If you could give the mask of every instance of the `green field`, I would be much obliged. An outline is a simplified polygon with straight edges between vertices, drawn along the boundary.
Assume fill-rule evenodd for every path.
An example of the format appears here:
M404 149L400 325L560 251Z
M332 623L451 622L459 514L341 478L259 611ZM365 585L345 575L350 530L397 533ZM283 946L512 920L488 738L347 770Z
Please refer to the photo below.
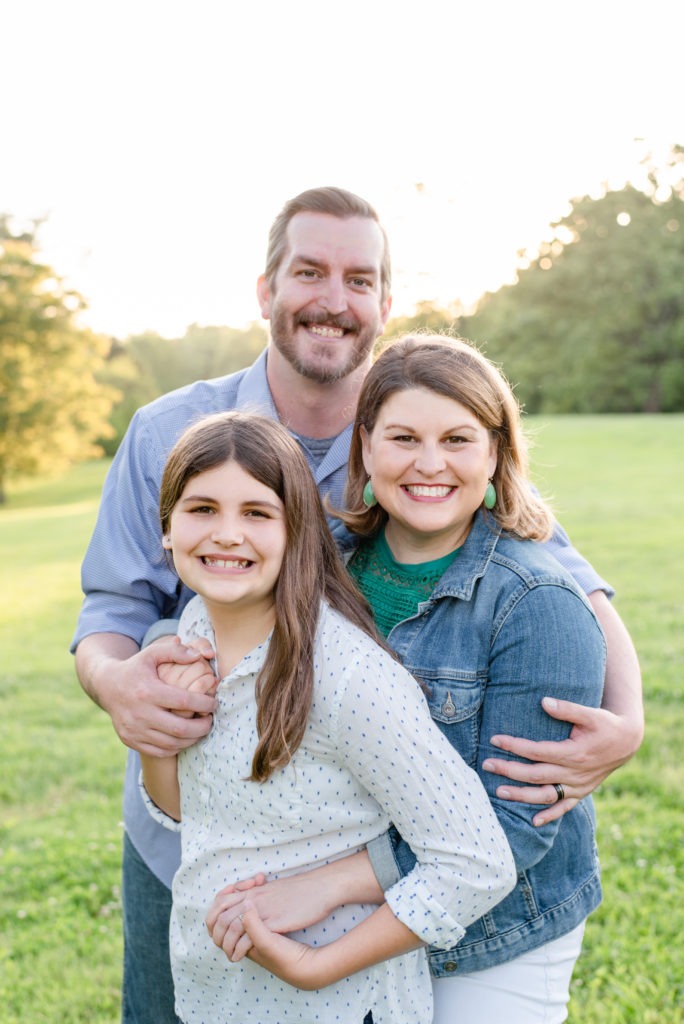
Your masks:
M114 1024L119 1019L120 927L119 873L121 781L125 754L106 717L81 694L67 648L80 605L79 565L95 516L104 463L82 464L61 480L16 482L0 515L1 581L0 591L0 751L0 1019L6 1024ZM562 417L529 420L535 437L534 476L578 546L619 590L616 605L631 631L641 659L647 704L647 735L639 755L606 782L597 796L605 900L588 924L583 953L574 977L570 1021L576 1024L681 1024L684 1020L684 972L681 951L684 928L683 841L684 781L680 745L684 736L684 549L681 511L684 504L684 417Z

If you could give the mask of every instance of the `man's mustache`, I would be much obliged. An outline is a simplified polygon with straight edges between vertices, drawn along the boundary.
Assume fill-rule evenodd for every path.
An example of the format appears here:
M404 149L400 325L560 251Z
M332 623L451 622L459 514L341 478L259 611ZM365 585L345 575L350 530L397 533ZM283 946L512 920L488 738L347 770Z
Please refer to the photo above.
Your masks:
M296 315L295 322L306 326L315 325L320 325L331 326L343 330L358 333L360 329L359 321L353 316L349 314L341 314L335 315L324 312L308 311L305 313L300 313Z

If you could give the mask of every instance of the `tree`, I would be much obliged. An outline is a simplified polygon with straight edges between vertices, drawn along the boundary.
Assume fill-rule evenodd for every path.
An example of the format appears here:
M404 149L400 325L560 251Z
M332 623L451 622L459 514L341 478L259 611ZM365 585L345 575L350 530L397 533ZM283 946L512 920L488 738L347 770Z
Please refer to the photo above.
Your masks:
M267 333L260 324L254 323L245 329L217 326L189 325L183 338L167 339L154 332L132 336L122 342L114 342L110 357L100 379L119 390L122 397L112 413L113 435L102 443L108 455L114 453L135 410L162 394L196 380L213 378L231 373L250 365L267 343Z
M405 334L417 332L422 333L429 332L454 335L458 335L462 310L460 304L456 303L452 307L445 309L435 306L429 301L423 301L418 303L412 316L393 317L388 321L380 344L381 348L394 339Z
M553 225L553 236L542 244L535 255L524 254L516 283L482 299L475 315L462 321L463 333L484 345L489 356L502 363L510 379L518 383L517 392L529 412L670 412L684 409L684 149L675 146L662 167L647 166L639 188L631 184L595 199L586 196L572 202L569 215Z
M0 216L0 502L4 501L4 488L9 474L59 470L70 463L102 453L95 439L109 433L108 417L116 394L96 381L95 376L108 350L108 342L78 324L78 315L85 307L82 297L66 287L50 267L39 261L35 235L37 223L27 233L12 233L9 216Z

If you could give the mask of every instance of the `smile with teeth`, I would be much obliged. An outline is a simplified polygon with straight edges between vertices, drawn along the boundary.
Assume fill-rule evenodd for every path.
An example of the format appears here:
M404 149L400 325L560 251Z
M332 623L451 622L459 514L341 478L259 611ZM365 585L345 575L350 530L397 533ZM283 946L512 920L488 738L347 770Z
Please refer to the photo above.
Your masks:
M317 336L328 339L339 339L343 337L345 332L342 328L324 325L325 324L309 324L308 329L311 333Z
M228 558L222 558L210 556L201 556L201 560L203 564L209 567L213 567L223 569L234 569L232 568L247 569L254 563L248 559Z
M443 498L446 497L456 489L452 486L442 485L403 485L403 490L413 497Z

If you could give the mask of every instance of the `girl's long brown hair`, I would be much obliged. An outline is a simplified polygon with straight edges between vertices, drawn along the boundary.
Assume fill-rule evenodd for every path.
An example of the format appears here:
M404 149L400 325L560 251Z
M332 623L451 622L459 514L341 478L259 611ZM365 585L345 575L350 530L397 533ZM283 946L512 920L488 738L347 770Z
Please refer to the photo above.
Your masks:
M369 606L355 588L344 567L327 524L315 482L298 444L278 422L257 415L236 411L207 416L189 428L180 438L167 459L160 490L160 518L163 533L168 532L171 514L190 478L232 460L248 473L279 496L285 509L286 549L275 589L275 624L267 656L256 683L258 743L253 757L250 781L265 782L275 770L288 764L301 742L312 703L314 646L321 599L325 600L359 628L379 642Z

